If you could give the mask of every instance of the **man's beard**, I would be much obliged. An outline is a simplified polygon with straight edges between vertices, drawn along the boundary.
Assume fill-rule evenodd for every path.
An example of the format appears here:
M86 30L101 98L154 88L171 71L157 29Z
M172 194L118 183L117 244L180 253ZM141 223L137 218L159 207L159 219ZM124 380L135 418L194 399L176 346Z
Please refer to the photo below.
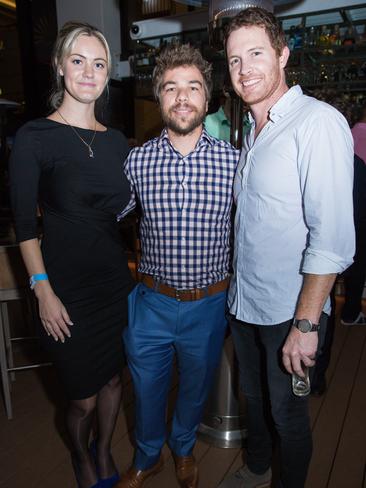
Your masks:
M189 106L193 110L195 110L195 115L190 121L188 125L183 125L181 121L186 121L185 117L180 118L176 117L175 119L169 114L178 107L176 106L166 112L162 112L162 116L165 126L173 132L179 135L186 135L190 133L195 129L201 125L205 118L206 110L204 106L201 111L196 110Z

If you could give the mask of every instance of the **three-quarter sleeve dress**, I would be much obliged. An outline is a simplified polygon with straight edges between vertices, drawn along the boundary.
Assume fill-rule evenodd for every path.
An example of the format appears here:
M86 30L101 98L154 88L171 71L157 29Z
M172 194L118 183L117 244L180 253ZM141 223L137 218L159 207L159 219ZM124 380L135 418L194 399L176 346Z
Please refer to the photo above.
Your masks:
M18 131L10 160L10 184L17 238L19 242L37 238L36 208L38 204L42 212L43 230L41 248L46 270L51 286L64 305L74 325L70 326L71 338L66 338L65 343L57 342L39 326L42 342L54 363L71 399L87 398L94 395L116 374L121 370L124 360L121 335L123 327L127 324L127 297L133 285L118 227L116 216L131 198L129 184L123 172L123 163L127 153L127 141L121 133L109 128L104 132L96 132L92 146L94 158L89 157L88 149L69 126L44 118L27 123ZM76 128L81 137L89 143L95 131Z

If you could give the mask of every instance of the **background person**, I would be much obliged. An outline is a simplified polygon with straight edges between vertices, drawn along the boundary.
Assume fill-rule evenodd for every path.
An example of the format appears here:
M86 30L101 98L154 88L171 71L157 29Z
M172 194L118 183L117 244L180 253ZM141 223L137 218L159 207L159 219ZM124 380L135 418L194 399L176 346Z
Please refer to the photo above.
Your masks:
M121 133L103 126L95 117L95 104L104 92L110 75L111 61L109 47L102 33L88 24L69 22L60 30L55 46L53 58L55 85L51 100L53 111L47 118L41 118L25 124L18 132L10 163L11 192L18 241L38 302L42 326L40 332L43 345L48 352L63 382L70 400L66 420L73 451L72 459L79 486L85 488L112 485L119 479L110 452L111 439L120 404L121 390L120 373L123 365L122 330L127 321L127 295L133 286L119 234L116 218L117 210L127 204L130 198L129 183L120 170L128 149L126 140ZM98 436L96 440L96 457L100 481L88 446L94 414L98 422ZM38 201L43 215L43 233L41 250L38 244L36 210Z
M210 136L230 142L231 136L231 104L232 104L229 86L224 86L220 98L220 107L216 112L206 115L204 122L205 129ZM243 138L250 128L246 114L243 114ZM230 83L229 79L227 83Z
M356 155L366 163L366 106L364 105L358 108L358 111L354 110L355 116L356 121L352 128L352 133L354 141L354 151Z
M354 217L356 236L356 252L354 258L354 263L343 273L343 277L345 294L345 302L341 312L341 324L348 325L366 324L366 318L362 311L362 298L365 284L366 272L366 163L366 107L362 106L356 118L356 122L352 129L352 133L354 140L354 150L355 154L354 169L354 187L353 191L354 205Z
M346 325L364 324L366 320L362 310L362 301L366 272L366 165L356 153L362 151L362 140L358 139L360 146L356 143L354 131L351 130L355 143L353 197L354 217L356 243L356 250L353 264L342 273L345 293L345 301L342 311L341 324ZM311 393L316 396L321 396L327 389L326 372L330 362L332 346L336 323L335 311L335 286L333 286L331 297L332 311L327 323L325 339L321 350L317 357L316 363L312 371ZM351 127L355 121L361 120L364 111L364 107L351 106L347 97L334 90L318 90L313 93L315 97L330 104L342 113L346 118Z

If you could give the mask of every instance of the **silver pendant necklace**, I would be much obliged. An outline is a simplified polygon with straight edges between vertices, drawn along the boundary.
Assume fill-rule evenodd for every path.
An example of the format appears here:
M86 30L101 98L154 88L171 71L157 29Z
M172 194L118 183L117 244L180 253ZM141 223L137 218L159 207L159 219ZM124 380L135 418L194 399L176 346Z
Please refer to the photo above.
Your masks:
M94 152L91 146L93 142L97 132L96 127L97 122L95 121L94 133L89 143L88 143L84 140L73 126L64 118L60 112L56 109L57 112L63 120L73 131L81 141L88 149L90 158L94 158Z

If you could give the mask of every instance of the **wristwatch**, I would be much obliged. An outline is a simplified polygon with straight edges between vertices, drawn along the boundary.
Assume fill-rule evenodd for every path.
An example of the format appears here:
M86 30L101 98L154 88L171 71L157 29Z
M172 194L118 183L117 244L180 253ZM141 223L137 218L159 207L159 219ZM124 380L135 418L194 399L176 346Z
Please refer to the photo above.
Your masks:
M317 324L313 324L309 319L298 319L294 318L293 323L292 325L297 328L303 333L319 331L321 325Z

